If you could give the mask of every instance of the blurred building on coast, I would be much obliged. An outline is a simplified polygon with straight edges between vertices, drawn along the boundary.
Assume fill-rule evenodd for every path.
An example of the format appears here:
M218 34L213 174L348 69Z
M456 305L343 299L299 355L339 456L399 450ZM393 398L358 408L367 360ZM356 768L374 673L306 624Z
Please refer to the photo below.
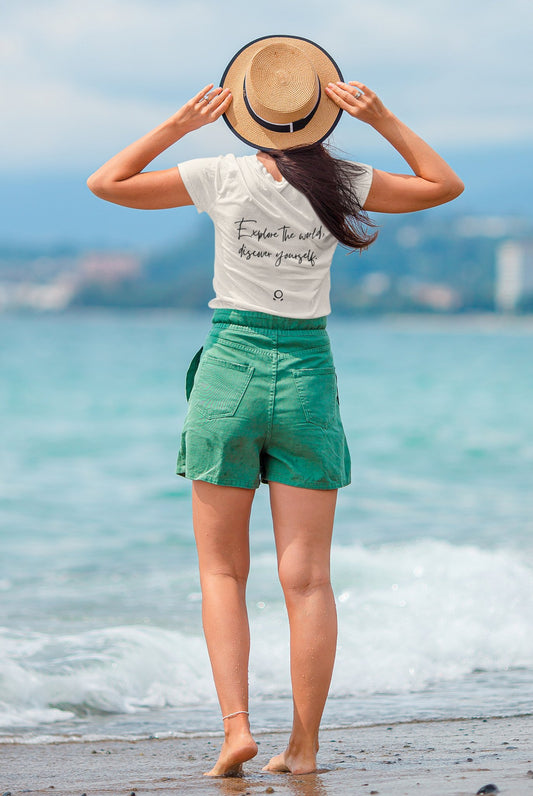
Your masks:
M501 244L497 251L495 293L495 305L498 310L504 312L515 312L525 302L533 298L533 239L521 241L509 240Z

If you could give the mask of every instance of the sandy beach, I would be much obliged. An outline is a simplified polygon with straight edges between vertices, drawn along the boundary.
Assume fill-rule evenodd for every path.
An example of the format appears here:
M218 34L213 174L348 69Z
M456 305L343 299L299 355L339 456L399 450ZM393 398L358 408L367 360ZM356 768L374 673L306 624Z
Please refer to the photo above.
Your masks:
M280 750L286 740L286 733L266 733L257 735L260 750L257 757L246 765L244 779L207 779L201 775L216 758L221 738L204 736L184 739L154 739L138 741L75 742L33 745L0 744L0 793L15 796L25 793L65 796L144 795L205 794L219 795L272 793L289 796L330 796L342 794L378 794L382 796L425 795L460 796L474 794L487 785L495 785L501 794L519 796L533 793L533 716L416 722L324 730L321 736L318 773L304 776L262 773L261 768L273 754Z

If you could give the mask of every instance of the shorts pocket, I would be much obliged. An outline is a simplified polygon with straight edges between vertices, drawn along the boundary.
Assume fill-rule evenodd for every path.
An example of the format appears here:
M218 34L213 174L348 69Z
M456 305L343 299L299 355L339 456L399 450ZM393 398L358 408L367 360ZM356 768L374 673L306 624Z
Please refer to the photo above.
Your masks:
M205 353L200 362L190 397L190 404L207 418L229 417L234 415L245 393L254 371L254 366L227 361Z
M333 423L337 415L337 406L338 402L336 373L334 367L318 368L292 370L292 374L295 381L296 387L306 420L325 429Z

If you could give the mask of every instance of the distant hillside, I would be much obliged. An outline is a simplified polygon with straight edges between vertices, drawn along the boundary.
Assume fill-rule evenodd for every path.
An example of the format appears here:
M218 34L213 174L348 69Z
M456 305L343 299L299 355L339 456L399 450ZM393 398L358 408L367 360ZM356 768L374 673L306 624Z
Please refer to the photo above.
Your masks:
M379 234L376 243L360 254L350 253L338 246L332 266L332 303L337 311L432 310L448 311L489 310L493 308L495 265L498 248L504 240L533 236L533 222L513 217L463 217L437 218L429 211L405 216L377 216ZM76 305L147 306L166 306L188 308L203 308L212 296L213 250L213 228L208 218L203 217L195 233L182 243L147 257L138 279L112 285L89 285L75 298Z
M486 216L443 214L438 208L414 214L375 216L379 234L376 242L362 253L348 253L339 246L332 263L331 302L337 312L427 311L454 312L490 310L494 308L496 262L502 242L513 240L533 239L533 216L526 218L496 214ZM205 308L212 295L214 240L213 227L209 218L195 212L194 221L173 244L147 252L116 248L87 249L70 245L26 246L0 245L0 310L17 308L58 311L70 307L157 308ZM533 308L533 298L526 292L518 308L524 310Z

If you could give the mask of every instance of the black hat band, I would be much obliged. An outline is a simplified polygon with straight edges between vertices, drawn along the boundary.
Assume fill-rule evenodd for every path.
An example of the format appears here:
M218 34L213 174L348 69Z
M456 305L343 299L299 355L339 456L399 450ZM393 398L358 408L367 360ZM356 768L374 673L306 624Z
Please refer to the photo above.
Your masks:
M253 109L248 99L246 89L246 75L243 84L243 98L247 109L251 117L260 125L264 128L277 133L291 133L304 129L314 116L320 103L321 95L321 90L320 83L317 77L318 89L318 95L317 100L312 110L303 118L287 124L277 124L266 120L259 116Z

